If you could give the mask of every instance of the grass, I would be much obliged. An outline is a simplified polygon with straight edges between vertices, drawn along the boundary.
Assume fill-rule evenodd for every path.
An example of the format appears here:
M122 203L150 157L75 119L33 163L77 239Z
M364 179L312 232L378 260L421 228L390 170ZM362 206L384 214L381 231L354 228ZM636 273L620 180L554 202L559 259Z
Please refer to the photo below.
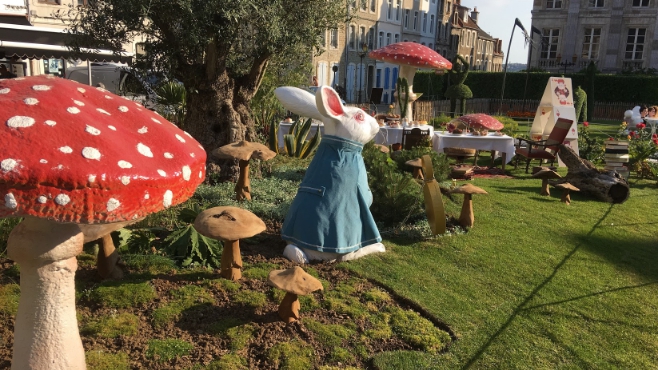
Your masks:
M87 370L130 370L129 356L126 353L120 352L114 354L96 350L86 351L85 357L86 357Z
M133 314L127 313L120 313L116 315L102 317L96 320L93 320L84 325L80 330L82 334L107 338L114 338L120 336L131 336L137 334L139 323L139 318Z
M658 253L655 236L658 232L655 182L631 180L631 196L625 204L613 205L592 200L579 194L572 196L572 206L561 204L557 190L551 197L539 196L539 183L518 170L518 179L476 179L472 182L488 191L489 195L474 199L475 225L467 234L456 237L442 237L418 243L405 239L385 240L387 253L343 264L346 268L382 283L401 295L415 302L450 326L459 338L445 354L433 355L428 352L399 352L378 354L373 362L381 369L416 368L494 368L521 369L530 366L535 369L574 368L654 368L658 360L658 328L654 320L658 307Z
M15 315L18 309L18 305L20 296L20 285L13 283L11 283L0 287L0 313L10 315Z
M170 339L160 340L154 339L148 341L146 353L146 357L155 359L161 362L168 362L180 356L187 355L194 347L194 345L186 341L175 339Z
M116 308L125 308L143 305L155 299L157 294L151 285L147 282L135 283L137 282L115 281L105 282L90 293L90 299L105 307Z
M155 328L162 328L171 323L177 321L185 310L200 304L213 304L215 301L211 293L206 289L202 287L194 285L188 285L169 292L173 299L168 303L154 310L152 314L152 322Z
M273 346L268 350L266 355L276 368L284 370L305 370L313 368L313 348L303 342L295 339L294 341L278 343Z

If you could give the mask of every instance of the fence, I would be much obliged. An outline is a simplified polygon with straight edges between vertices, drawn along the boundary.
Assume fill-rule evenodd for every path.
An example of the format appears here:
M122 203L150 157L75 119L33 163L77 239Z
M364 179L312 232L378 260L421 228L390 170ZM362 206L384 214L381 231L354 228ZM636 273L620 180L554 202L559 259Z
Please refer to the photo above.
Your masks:
M503 99L502 104L500 99L468 99L466 102L466 113L484 113L492 115L508 115L508 112L532 112L534 118L534 113L539 105L539 100ZM594 107L587 107L592 110L592 119L622 120L624 116L624 112L640 104L632 103L611 102L613 103L600 102L596 103ZM433 117L443 114L450 115L450 100L436 100L434 101L416 101L413 108L415 120L429 120Z

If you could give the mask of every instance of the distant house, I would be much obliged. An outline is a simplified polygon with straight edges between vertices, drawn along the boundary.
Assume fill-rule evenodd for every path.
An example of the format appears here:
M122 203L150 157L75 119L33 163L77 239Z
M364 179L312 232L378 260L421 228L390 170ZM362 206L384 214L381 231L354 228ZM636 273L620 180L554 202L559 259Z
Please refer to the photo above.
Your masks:
M615 73L625 70L633 71L649 68L658 68L658 47L654 50L657 35L655 24L658 17L658 2L649 0L535 0L532 12L532 25L542 31L543 46L532 53L531 66L551 71L575 72L585 68L591 60L596 64L599 70Z

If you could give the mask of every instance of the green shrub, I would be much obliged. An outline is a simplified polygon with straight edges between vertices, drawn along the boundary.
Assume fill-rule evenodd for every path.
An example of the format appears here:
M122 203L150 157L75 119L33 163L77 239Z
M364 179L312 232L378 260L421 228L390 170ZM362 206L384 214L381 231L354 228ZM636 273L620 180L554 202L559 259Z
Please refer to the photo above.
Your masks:
M194 347L193 345L185 341L176 339L169 339L161 340L153 339L148 341L146 353L146 358L155 359L159 362L167 362L177 357L187 355Z
M578 142L579 156L594 163L602 162L604 158L604 140L595 136L591 135L589 127L579 123L578 128Z
M0 256L4 256L6 253L7 244L7 240L12 229L22 221L22 218L5 218L0 220Z
M88 370L130 370L130 365L129 358L126 353L120 352L113 354L97 350L90 350L85 353L85 357Z
M116 315L102 317L97 320L92 321L88 323L81 328L81 333L88 335L106 338L114 338L120 336L131 336L137 334L139 323L139 318L133 314L127 313L121 313Z
M517 121L510 117L506 116L492 116L496 119L501 122L504 126L504 128L500 131L503 133L508 136L516 138L518 136L517 132L519 126Z
M116 308L126 308L140 306L150 302L156 298L157 294L152 286L149 282L136 283L117 281L103 283L98 287L91 291L90 295L90 299L105 307Z
M403 172L410 172L411 168L405 164L407 161L423 157L425 155L429 155L432 161L434 176L437 181L440 182L447 180L451 171L448 158L443 154L438 154L430 147L415 147L409 150L402 150L396 155L394 160L397 164L399 170Z
M449 116L442 113L441 115L434 117L430 120L429 124L433 126L435 130L441 130L443 126L450 122L453 118Z

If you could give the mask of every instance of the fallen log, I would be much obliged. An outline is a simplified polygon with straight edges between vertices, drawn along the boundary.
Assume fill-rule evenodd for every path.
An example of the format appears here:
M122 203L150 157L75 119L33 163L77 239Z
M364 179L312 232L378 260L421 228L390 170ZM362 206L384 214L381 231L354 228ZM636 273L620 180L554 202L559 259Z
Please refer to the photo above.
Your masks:
M607 170L598 170L590 161L581 158L568 146L561 144L559 147L559 156L562 161L567 167L568 171L565 177L556 183L563 183L568 182L576 187L580 189L581 193L590 195L607 202L618 204L625 202L628 198L630 194L630 189L627 181L620 174L615 171Z

